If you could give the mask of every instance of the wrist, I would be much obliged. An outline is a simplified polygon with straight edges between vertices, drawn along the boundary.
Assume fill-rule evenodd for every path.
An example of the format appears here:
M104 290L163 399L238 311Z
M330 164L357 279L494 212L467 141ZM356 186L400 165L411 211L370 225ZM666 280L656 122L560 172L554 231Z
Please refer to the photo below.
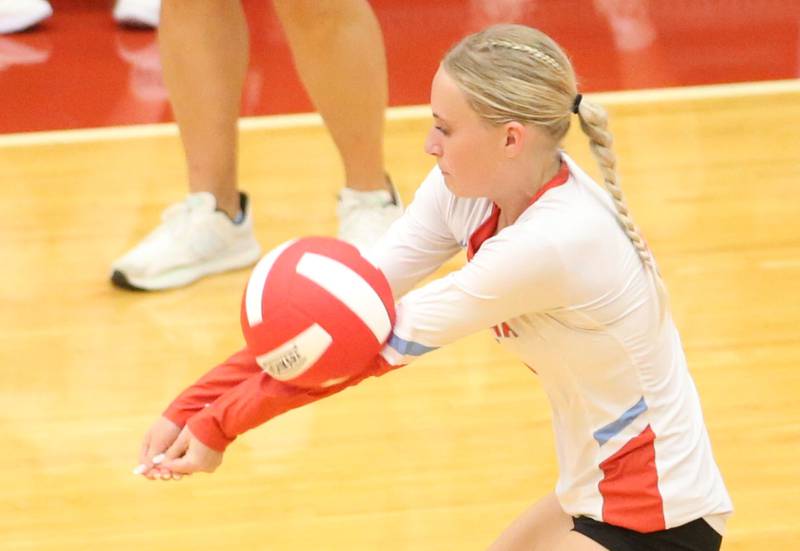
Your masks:
M181 407L176 401L171 404L162 414L163 417L176 424L178 427L183 428L187 423L189 419L199 411L197 408L191 408Z
M227 447L235 440L236 436L231 437L226 434L219 425L213 416L200 413L190 418L186 424L193 435L205 445L210 448L219 452L224 452Z

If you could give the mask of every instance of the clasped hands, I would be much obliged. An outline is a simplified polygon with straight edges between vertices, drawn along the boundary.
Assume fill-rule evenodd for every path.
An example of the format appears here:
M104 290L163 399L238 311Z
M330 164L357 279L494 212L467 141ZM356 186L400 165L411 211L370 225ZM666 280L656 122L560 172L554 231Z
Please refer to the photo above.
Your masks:
M187 476L197 472L213 473L223 460L223 453L208 447L193 435L187 426L182 429L167 418L162 416L153 424L144 437L139 456L140 465L133 470L134 474L141 475L151 480L180 480L183 476Z

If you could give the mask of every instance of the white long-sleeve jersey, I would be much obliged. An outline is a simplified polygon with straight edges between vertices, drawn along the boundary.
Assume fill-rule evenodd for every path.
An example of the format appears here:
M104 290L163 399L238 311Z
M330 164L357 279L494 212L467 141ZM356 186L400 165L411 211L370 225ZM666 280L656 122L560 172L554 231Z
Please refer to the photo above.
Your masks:
M617 220L611 199L565 154L561 172L544 187L515 223L496 232L498 209L489 199L461 199L450 193L438 168L430 171L407 210L372 253L372 260L384 271L399 302L393 335L381 354L392 365L406 364L425 353L480 330L489 330L539 376L551 404L559 468L556 494L566 514L581 515L642 532L671 528L704 516L719 532L732 505L712 453L697 392L690 375L679 335L668 311L662 322L655 284ZM412 291L412 287L465 246L470 260L460 269Z

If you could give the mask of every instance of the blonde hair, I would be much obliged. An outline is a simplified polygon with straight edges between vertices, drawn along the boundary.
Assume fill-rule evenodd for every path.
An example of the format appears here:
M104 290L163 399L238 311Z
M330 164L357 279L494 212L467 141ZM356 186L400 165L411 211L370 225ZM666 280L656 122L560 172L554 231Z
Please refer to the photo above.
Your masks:
M568 132L577 97L577 82L570 60L562 49L550 37L535 29L520 25L503 24L493 26L464 38L445 55L441 65L465 94L469 105L489 124L500 125L513 121L534 125L542 129L558 143ZM608 127L608 115L604 108L583 98L578 102L577 111L582 131L589 138L590 148L602 174L604 184L614 203L617 220L634 246L639 257L654 279L659 296L661 317L663 318L666 302L666 289L651 251L633 220L620 185L616 169L616 157L612 149L613 137Z

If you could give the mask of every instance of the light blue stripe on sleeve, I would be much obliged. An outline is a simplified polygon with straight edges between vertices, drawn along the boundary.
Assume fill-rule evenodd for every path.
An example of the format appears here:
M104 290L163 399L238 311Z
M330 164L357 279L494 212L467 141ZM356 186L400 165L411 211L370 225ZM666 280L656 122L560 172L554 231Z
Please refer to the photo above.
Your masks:
M640 415L648 409L643 396L635 405L625 412L618 419L594 432L593 436L600 446L604 444L610 439L620 432L631 423Z
M434 347L428 347L418 343L404 340L398 337L393 333L388 344L399 353L405 356L419 356L437 349Z

